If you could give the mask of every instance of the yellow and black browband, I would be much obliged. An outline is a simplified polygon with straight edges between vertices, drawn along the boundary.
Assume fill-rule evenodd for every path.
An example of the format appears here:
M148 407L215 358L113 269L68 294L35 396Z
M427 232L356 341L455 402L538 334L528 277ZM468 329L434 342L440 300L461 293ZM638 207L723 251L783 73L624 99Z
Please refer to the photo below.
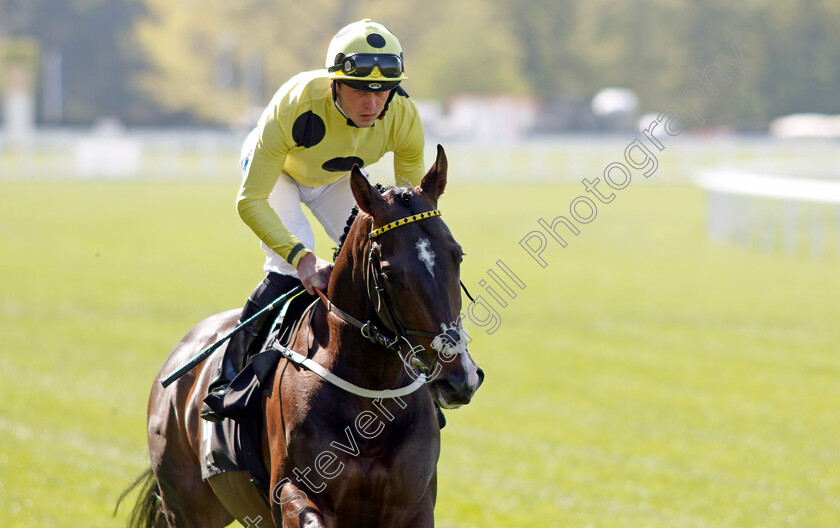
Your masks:
M372 239L392 229L417 221L441 215L439 209L417 214L394 221L370 232L369 239Z

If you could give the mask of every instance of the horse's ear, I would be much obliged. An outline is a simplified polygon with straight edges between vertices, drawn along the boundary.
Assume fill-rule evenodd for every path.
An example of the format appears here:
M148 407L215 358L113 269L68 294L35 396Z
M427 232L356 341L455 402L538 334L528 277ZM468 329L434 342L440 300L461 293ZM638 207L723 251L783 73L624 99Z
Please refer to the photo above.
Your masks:
M423 193L429 196L436 203L439 198L443 193L447 182L447 172L448 164L444 150L442 146L438 144L436 161L424 177L420 185Z
M361 171L358 165L354 165L351 171L350 178L350 184L352 192L359 209L372 216L375 216L374 211L381 210L385 202L378 190L371 185Z

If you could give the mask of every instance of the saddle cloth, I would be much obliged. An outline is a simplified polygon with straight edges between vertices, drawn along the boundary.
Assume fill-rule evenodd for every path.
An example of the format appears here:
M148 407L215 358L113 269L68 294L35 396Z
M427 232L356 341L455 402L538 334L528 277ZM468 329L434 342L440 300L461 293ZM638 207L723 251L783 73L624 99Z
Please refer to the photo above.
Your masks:
M287 311L283 321L277 323L269 334L262 352L252 356L243 369L232 381L224 397L224 420L217 423L201 420L200 445L200 463L202 480L229 471L249 471L253 481L264 497L268 498L269 476L262 460L261 433L264 420L261 403L262 384L271 381L270 377L282 356L279 351L268 345L278 340L285 345L291 333L290 328L300 317L304 309L300 308L294 312ZM211 355L205 368L215 370L224 357L220 349Z
M224 398L225 412L225 420L216 423L202 420L200 440L200 462L202 479L207 479L218 474L229 471L250 471L251 479L263 496L267 501L270 483L270 479L262 459L261 443L261 431L264 420L261 403L262 383L271 383L270 376L282 356L279 351L270 348L253 356L246 366L232 382ZM211 361L221 361L221 354L213 354Z
M201 474L203 479L207 479L218 474L228 471L236 471L247 470L242 451L242 440L240 436L241 431L239 423L228 418L216 423L201 419L200 446ZM216 370L223 357L222 353L216 350L207 361L206 368L212 372Z

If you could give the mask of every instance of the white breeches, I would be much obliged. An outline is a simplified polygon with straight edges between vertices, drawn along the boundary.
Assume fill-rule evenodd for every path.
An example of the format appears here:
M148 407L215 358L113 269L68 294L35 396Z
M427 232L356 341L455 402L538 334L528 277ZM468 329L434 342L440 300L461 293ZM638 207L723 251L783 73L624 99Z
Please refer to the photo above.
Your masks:
M283 225L305 245L308 250L315 251L315 238L314 233L300 205L305 204L320 223L331 240L337 244L341 236L355 201L350 188L348 173L337 181L327 185L312 187L301 184L285 173L281 173L268 199L270 205L278 215ZM298 277L297 271L282 257L269 248L266 244L260 243L267 256L264 266L265 273L272 272ZM244 171L249 163L257 137L255 129L248 137L243 146L240 165ZM361 170L367 176L366 170Z

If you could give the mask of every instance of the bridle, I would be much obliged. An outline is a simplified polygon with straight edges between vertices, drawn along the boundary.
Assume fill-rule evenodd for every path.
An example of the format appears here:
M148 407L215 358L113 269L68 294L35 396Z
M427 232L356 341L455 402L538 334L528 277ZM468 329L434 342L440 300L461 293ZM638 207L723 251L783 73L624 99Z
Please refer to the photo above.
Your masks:
M375 251L373 241L382 234L396 228L422 220L440 216L441 212L437 209L402 218L370 231L367 238L371 241L367 256L365 283L369 299L386 328L394 337L383 334L372 321L363 322L333 304L320 289L316 291L327 309L348 323L358 328L363 336L374 344L378 344L401 354L402 342L412 347L406 336L417 336L431 338L437 337L442 332L431 332L407 328L403 324L399 314L394 308L382 279L380 255ZM461 286L470 300L475 302L461 281Z
M380 253L376 251L374 241L377 237L386 232L409 223L441 215L439 209L403 218L385 225L369 233L368 237L371 242L369 246L367 263L366 284L369 299L384 325L400 339L411 335L415 336L433 338L437 336L438 332L430 332L407 328L403 323L399 314L395 309L383 281Z
M406 224L440 215L440 211L434 210L403 218L371 231L368 235L371 247L368 252L366 287L369 298L386 327L396 335L391 337L383 333L370 321L364 322L334 305L319 288L315 290L328 311L360 330L361 334L372 342L397 352L405 365L416 367L420 372L410 384L398 389L372 390L357 386L337 376L311 359L275 341L272 346L290 361L315 373L330 383L352 394L370 398L397 398L406 396L418 390L436 376L430 372L431 368L415 355L415 349L407 339L406 335L414 335L437 338L442 334L417 330L407 329L400 323L399 315L394 309L388 296L387 290L380 279L381 268L379 257L373 249L373 240L383 233ZM402 341L411 347L410 362L401 350ZM459 333L454 327L443 332L455 342L461 336L451 336L452 332ZM461 281L461 285L470 301L475 302ZM374 276L372 288L368 281L370 276ZM372 292L376 292L377 302L373 300ZM383 318L379 306L387 315Z

